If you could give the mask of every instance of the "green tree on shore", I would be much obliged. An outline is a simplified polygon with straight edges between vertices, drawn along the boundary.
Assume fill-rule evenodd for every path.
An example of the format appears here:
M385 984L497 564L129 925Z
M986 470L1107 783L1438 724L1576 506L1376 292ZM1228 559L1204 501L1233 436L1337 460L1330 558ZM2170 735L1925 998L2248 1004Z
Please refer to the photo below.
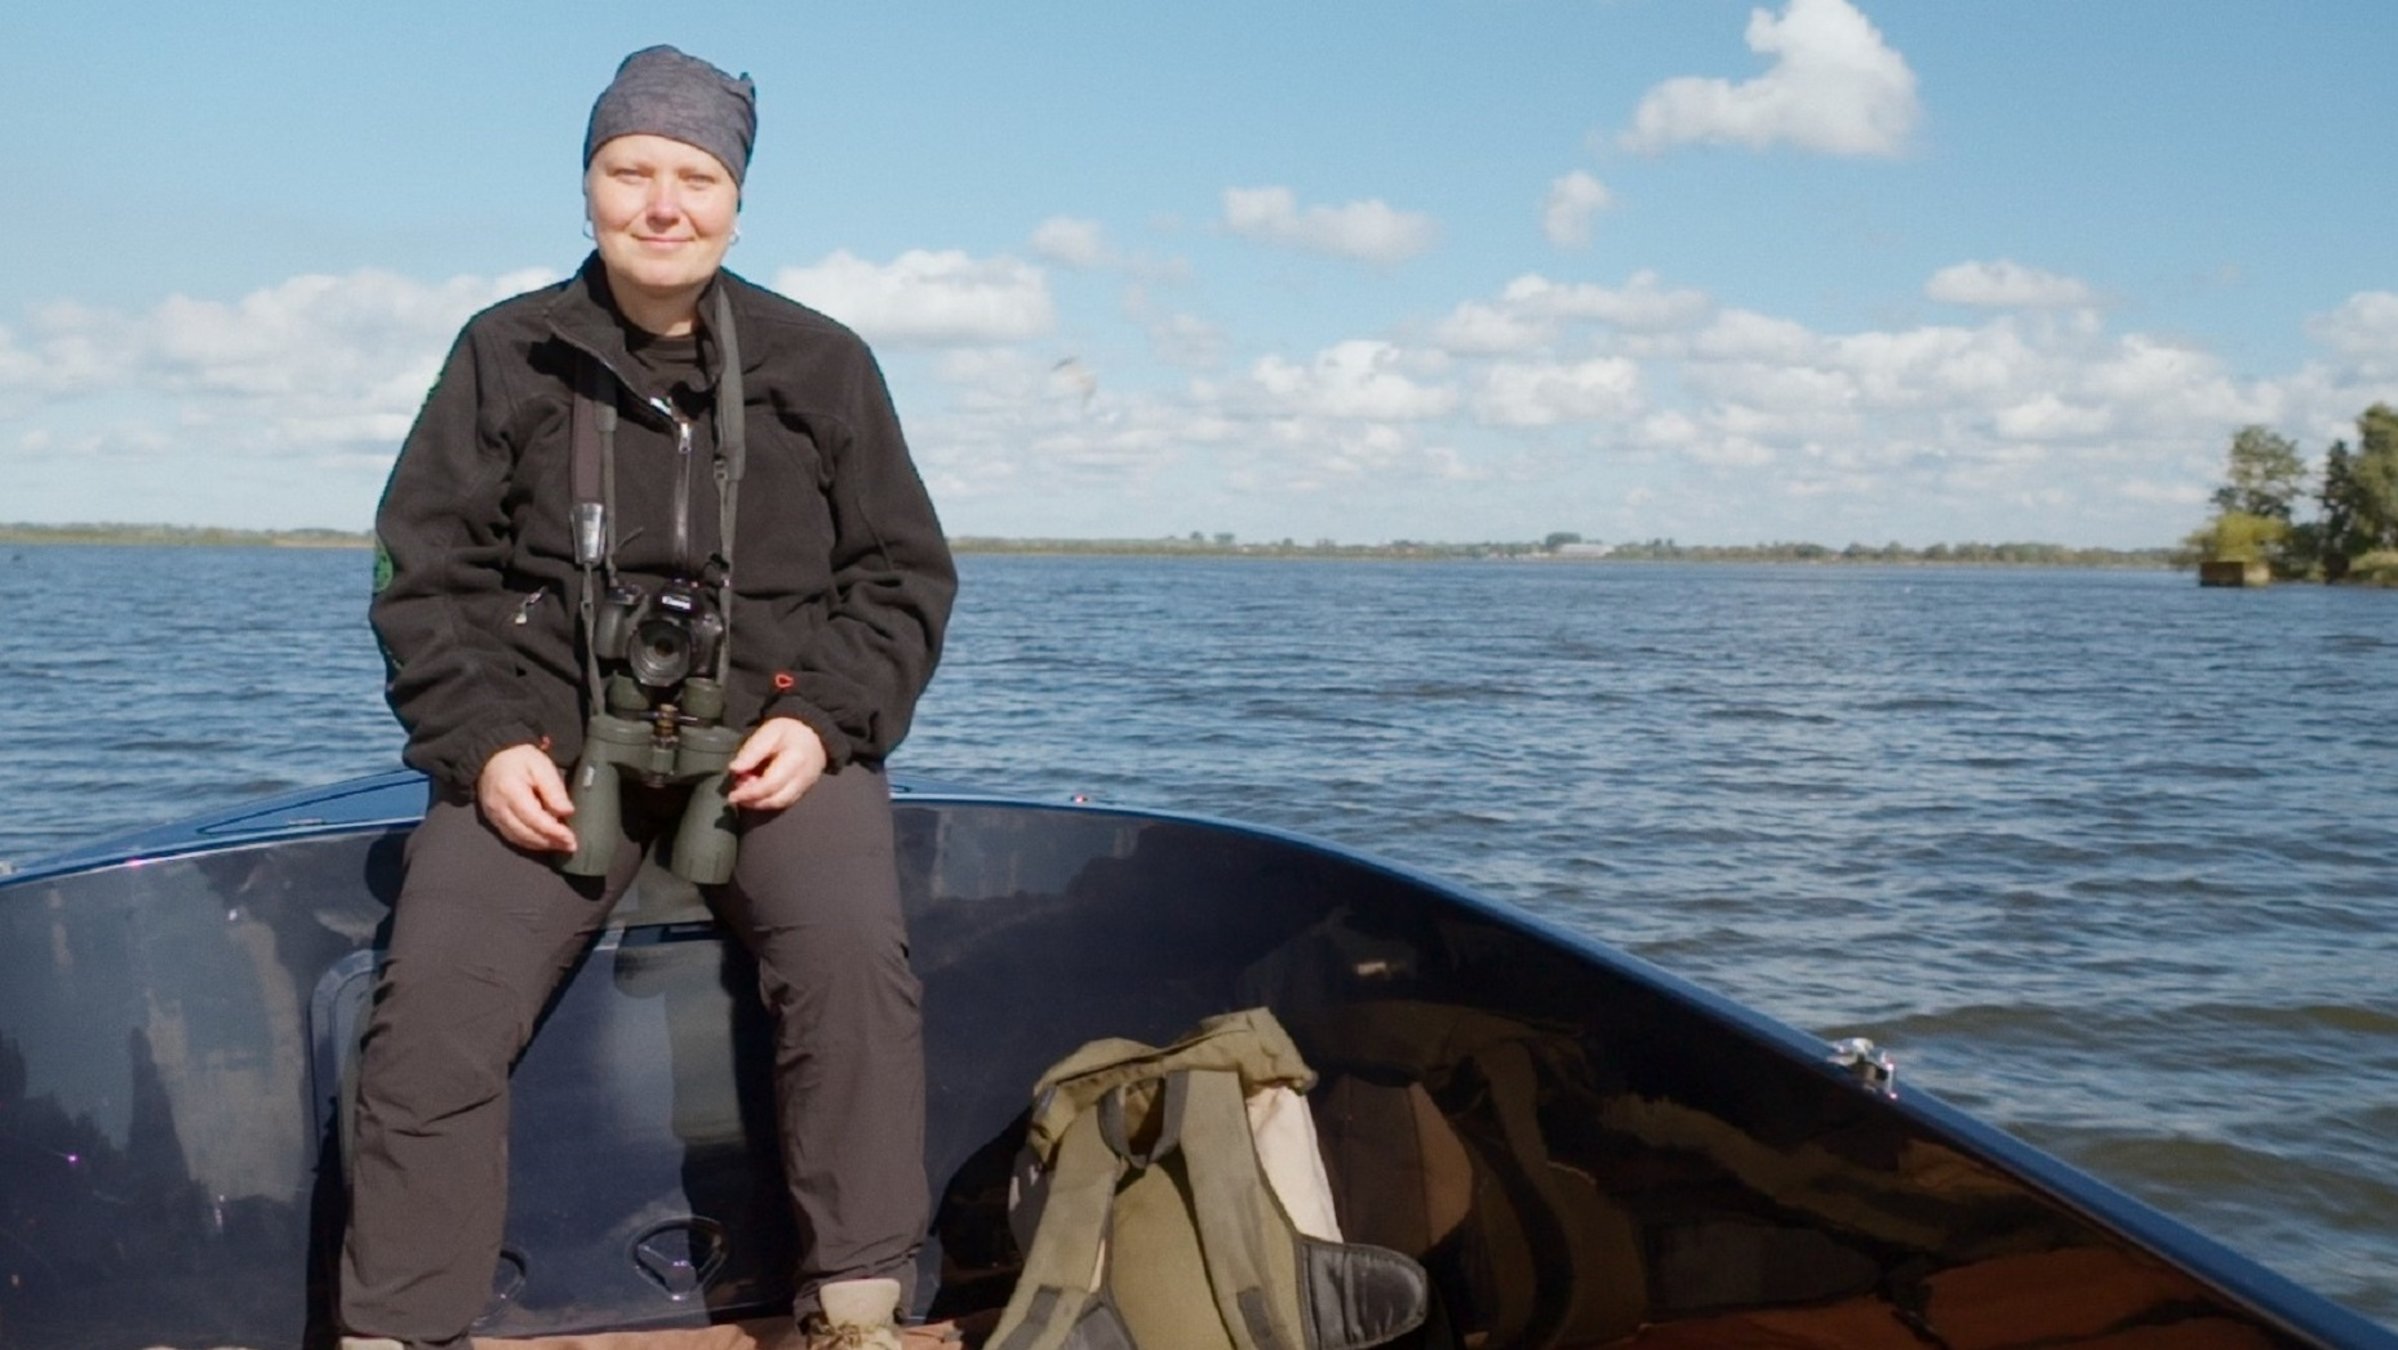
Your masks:
M2369 549L2398 549L2398 409L2378 402L2358 418L2359 444L2353 467L2355 507Z
M2324 575L2330 580L2370 577L2377 580L2398 580L2398 411L2378 402L2358 418L2358 448L2352 455L2345 442L2335 442L2328 453L2319 498Z
M2218 514L2185 541L2201 561L2266 562L2279 577L2309 576L2317 566L2318 530L2297 524L2292 515L2305 486L2306 466L2295 442L2260 425L2248 425L2237 431L2228 450L2225 482L2211 497Z
M2318 499L2321 513L2317 525L2325 579L2329 581L2343 580L2349 569L2349 560L2367 551L2370 546L2360 525L2353 459L2345 440L2333 442L2327 453Z
M2220 512L2246 514L2291 523L2295 505L2305 490L2306 466L2296 443L2260 425L2249 425L2236 432L2228 454L2226 481L2213 495L2213 502Z
M2295 509L2305 490L2305 463L2294 443L2261 426L2243 427L2235 434L2227 456L2225 483L2211 496L2217 514L2184 541L2197 561L2266 561L2280 578L2320 576L2327 581L2366 580L2398 585L2398 409L2377 402L2357 418L2358 438L2354 452L2344 440L2329 447L2313 502L2319 509L2313 520L2296 519Z

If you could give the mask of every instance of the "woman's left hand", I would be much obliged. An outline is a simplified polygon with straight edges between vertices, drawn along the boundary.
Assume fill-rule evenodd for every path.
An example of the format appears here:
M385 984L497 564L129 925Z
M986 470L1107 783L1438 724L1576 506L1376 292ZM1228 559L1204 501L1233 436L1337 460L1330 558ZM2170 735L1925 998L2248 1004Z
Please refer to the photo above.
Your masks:
M730 785L726 796L730 805L747 810L776 811L792 805L824 774L828 754L817 734L804 723L788 716L765 719L744 741L729 764Z

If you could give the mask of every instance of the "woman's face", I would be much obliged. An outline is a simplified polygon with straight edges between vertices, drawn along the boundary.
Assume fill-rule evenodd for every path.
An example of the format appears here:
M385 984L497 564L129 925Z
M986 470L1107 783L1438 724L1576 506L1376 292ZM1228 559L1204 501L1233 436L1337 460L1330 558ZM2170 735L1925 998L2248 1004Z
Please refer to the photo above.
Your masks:
M633 134L612 138L599 147L584 175L587 209L597 247L613 287L661 295L703 286L718 269L733 237L740 192L727 168L710 154L690 144L654 134Z

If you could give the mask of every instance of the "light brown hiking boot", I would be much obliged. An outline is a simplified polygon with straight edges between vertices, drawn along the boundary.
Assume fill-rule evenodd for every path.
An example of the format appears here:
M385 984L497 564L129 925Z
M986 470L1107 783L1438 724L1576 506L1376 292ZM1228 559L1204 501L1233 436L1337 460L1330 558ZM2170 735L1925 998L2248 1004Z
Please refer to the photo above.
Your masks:
M801 1326L805 1350L904 1350L896 1313L902 1287L896 1279L864 1279L833 1282L816 1291L821 1310L805 1319Z

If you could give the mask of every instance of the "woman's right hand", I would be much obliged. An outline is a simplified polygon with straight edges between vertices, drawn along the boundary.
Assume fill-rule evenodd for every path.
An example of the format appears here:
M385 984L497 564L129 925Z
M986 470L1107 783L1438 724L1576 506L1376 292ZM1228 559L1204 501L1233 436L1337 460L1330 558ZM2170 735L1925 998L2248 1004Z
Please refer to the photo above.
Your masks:
M526 851L573 853L578 839L566 821L575 811L566 784L547 752L532 744L521 744L498 751L486 761L476 785L477 804L485 818L506 841Z

